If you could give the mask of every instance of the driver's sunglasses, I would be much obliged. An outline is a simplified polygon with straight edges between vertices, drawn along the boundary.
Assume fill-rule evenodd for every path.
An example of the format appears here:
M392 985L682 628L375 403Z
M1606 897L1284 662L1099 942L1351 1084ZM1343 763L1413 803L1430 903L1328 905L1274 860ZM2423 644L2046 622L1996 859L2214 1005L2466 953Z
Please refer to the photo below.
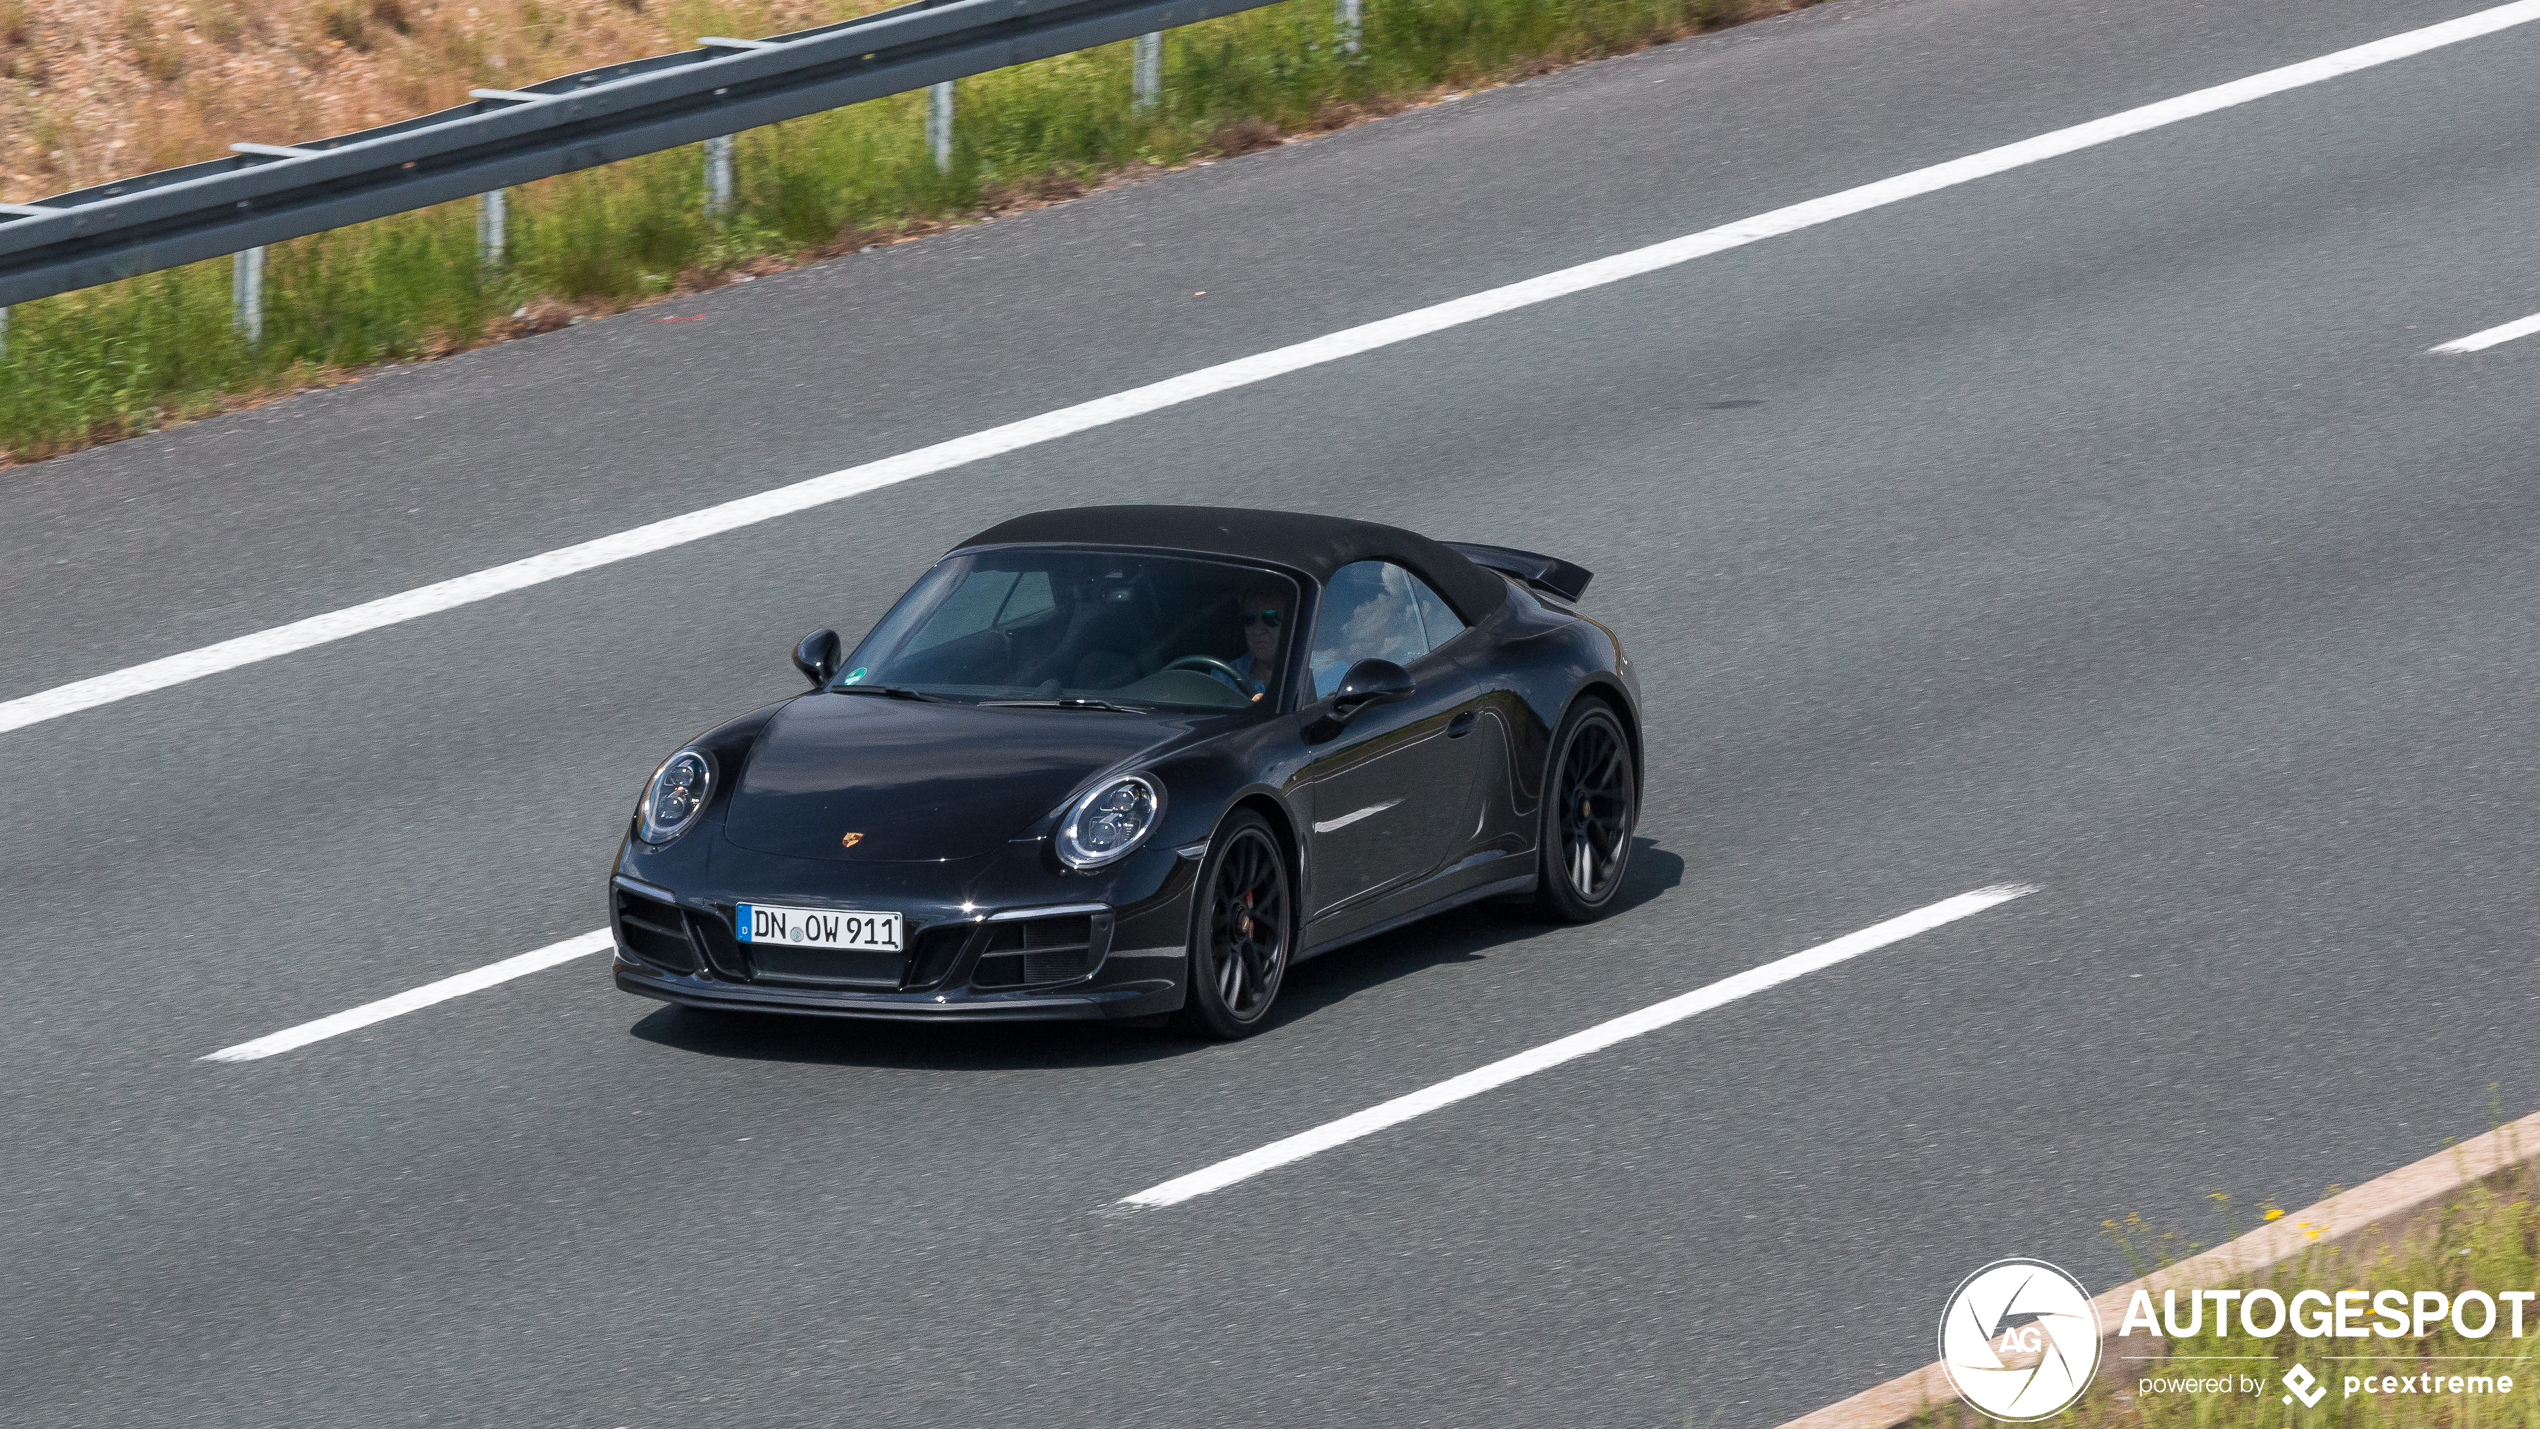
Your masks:
M1238 611L1241 622L1246 628L1260 623L1274 630L1280 628L1282 621L1282 613L1277 609Z

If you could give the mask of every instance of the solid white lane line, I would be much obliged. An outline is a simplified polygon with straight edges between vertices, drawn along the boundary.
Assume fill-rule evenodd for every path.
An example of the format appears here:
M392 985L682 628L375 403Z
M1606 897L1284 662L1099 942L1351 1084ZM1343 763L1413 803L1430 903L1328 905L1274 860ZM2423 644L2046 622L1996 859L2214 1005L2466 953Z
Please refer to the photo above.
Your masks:
M2427 350L2433 354L2459 354L2479 351L2540 331L2540 313L2475 333Z
M603 928L417 988L205 1055L198 1060L240 1062L265 1058L473 992L612 947L611 931Z
M1174 1205L1382 1130L1511 1082L2034 892L2033 886L2012 884L1984 888L1954 897L1719 981L1122 1198L1118 1205L1138 1209Z
M524 559L0 703L0 733L705 538L1576 293L1948 188L2540 19L2540 0L2515 2L2123 112L1658 244L1392 317Z

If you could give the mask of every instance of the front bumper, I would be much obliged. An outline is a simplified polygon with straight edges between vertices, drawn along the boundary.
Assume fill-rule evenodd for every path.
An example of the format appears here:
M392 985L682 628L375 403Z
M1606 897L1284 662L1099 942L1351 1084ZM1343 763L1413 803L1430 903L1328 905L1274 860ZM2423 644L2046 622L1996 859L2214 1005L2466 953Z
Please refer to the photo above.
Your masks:
M803 867L793 860L750 859L746 866L668 868L638 847L623 855L610 891L615 983L626 992L693 1007L908 1021L1099 1020L1151 1017L1182 1006L1195 860L1165 851L1140 877L1090 886L1082 881L1053 886L1024 867L945 868L910 878L897 871ZM906 955L842 961L835 975L796 950L756 948L733 935L734 905L746 901L898 909L904 917ZM1063 948L1052 949L1026 936L1026 931L1073 928Z
M920 1022L1100 1020L1149 1016L1171 1012L1183 1004L1181 977L1116 982L1102 987L1007 990L950 989L928 992L887 992L730 982L711 977L668 973L631 960L621 949L613 970L617 987L628 992L697 1008Z

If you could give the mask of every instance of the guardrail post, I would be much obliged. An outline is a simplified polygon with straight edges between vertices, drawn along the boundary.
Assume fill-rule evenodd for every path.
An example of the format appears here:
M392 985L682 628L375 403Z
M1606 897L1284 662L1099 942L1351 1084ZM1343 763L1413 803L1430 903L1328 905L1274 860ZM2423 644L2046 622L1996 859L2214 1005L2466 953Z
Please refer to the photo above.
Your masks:
M927 126L927 142L935 167L940 171L949 170L951 163L954 98L954 81L944 81L930 86L928 93Z
M0 306L0 360L6 360L8 327L10 310L8 306Z
M263 283L265 249L262 245L238 251L233 257L233 325L251 346L259 344L264 334Z
M480 194L478 232L481 268L496 269L504 265L507 248L507 189L496 189Z
M1339 32L1339 47L1345 55L1356 57L1361 53L1363 24L1362 19L1362 0L1336 0L1336 21Z
M733 135L724 135L706 139L704 146L705 182L705 210L709 216L722 218L731 212L733 188Z
M1151 32L1137 37L1133 43L1133 109L1138 112L1151 112L1159 105L1161 95L1163 38L1162 32Z

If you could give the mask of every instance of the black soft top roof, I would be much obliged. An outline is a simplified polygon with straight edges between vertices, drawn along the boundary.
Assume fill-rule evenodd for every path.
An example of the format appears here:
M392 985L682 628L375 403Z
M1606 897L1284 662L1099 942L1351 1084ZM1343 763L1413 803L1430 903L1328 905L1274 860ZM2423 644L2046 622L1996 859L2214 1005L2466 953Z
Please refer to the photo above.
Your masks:
M1055 543L1164 549L1267 562L1299 570L1324 583L1342 566L1365 560L1387 560L1402 565L1427 581L1470 624L1496 610L1509 594L1504 580L1437 542L1405 530L1352 519L1311 514L1231 508L1154 505L1121 505L1053 510L1016 517L981 532L955 548L1028 543Z

